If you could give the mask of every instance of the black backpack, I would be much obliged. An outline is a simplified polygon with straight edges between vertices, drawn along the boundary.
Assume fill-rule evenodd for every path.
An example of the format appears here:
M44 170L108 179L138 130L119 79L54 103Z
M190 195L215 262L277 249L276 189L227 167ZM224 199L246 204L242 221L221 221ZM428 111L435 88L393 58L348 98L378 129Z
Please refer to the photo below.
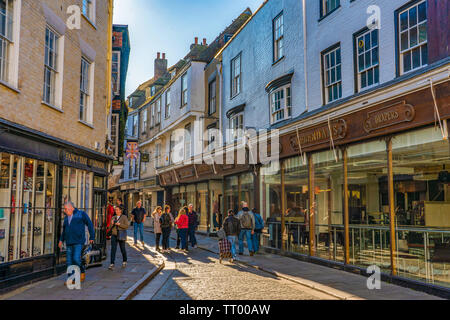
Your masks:
M161 215L160 220L161 228L166 228L171 227L171 219L169 215L170 214L164 213L165 214Z

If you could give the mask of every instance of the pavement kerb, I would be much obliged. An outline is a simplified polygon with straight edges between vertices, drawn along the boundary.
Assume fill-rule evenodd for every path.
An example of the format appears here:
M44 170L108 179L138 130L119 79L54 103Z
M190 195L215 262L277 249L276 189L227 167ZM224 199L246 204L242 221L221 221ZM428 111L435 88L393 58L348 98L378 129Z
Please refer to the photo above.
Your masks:
M117 299L117 300L121 301L132 300L144 287L148 285L148 283L158 275L165 267L165 262L164 258L160 253L153 250L149 246L145 245L149 251L153 252L154 253L159 257L161 261L160 265L155 267L147 273L137 282Z
M268 270L263 268L259 266L256 266L246 262L240 260L236 261L235 259L235 263L241 264L270 274L275 276L304 286L315 290L334 297L340 300L347 300L352 297L345 297L329 291L323 288L312 285L284 275L271 270ZM202 250L216 254L217 254L217 252L198 245L197 247ZM151 229L146 229L149 231L153 233L154 233ZM176 238L174 237L170 237L174 240L176 240Z
M165 266L165 262L161 262L163 263L158 267L154 268L150 271L142 278L130 288L120 297L119 296L118 300L132 300L149 282L158 274L163 270Z

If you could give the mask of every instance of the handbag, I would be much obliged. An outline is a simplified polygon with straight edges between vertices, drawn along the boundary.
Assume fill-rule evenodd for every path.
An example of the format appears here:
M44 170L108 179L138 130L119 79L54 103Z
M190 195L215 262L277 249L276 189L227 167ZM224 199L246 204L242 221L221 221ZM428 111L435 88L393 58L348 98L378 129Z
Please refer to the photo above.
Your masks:
M127 232L126 230L122 230L118 229L118 233L117 237L119 241L126 241L127 239Z
M219 230L218 229L217 234L218 238L222 240L222 239L226 239L226 233L224 229L223 228Z

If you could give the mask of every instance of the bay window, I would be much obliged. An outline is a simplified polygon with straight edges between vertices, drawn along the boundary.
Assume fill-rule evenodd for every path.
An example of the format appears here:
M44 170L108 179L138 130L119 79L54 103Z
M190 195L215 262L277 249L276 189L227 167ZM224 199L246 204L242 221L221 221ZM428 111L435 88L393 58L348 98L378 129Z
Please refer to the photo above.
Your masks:
M292 113L291 108L292 108L291 103L291 87L289 84L288 86L282 87L271 93L270 97L271 117L271 122L274 123L290 118Z

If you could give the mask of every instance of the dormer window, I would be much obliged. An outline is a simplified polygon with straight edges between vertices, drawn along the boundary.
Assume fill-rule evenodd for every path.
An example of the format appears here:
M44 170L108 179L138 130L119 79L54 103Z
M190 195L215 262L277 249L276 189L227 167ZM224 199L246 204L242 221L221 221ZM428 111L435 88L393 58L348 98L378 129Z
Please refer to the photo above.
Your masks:
M151 96L154 96L156 93L156 88L157 87L153 86L151 88Z

